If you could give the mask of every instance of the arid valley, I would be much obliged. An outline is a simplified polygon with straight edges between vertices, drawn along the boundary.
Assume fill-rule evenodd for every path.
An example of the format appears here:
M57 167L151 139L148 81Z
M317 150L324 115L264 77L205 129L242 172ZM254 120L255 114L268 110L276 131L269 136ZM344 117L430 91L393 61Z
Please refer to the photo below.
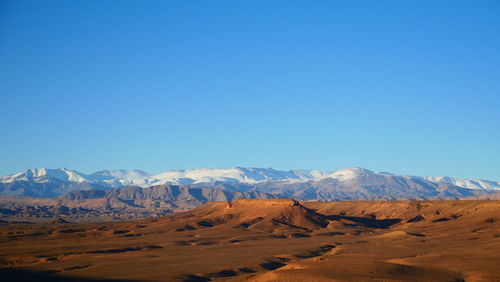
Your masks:
M367 281L500 281L500 239L500 201L463 200L459 201L302 202L285 199L244 199L231 202L209 202L194 210L156 218L122 222L90 223L74 224L61 219L46 224L5 224L0 227L0 271L4 281L240 281Z
M500 282L500 0L379 1L229 0L206 1L118 0L0 0L0 282L119 282L195 282L199 281L300 282L344 281L363 282Z

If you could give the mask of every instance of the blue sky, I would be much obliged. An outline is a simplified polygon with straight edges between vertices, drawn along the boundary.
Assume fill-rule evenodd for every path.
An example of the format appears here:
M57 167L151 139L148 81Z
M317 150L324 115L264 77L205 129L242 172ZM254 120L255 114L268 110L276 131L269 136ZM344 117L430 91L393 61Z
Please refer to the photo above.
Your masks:
M500 1L172 1L0 1L0 175L37 167L65 167L89 173L100 169L140 169L154 173L170 169L243 166L331 170L356 166L377 170L416 175L442 175L500 180Z

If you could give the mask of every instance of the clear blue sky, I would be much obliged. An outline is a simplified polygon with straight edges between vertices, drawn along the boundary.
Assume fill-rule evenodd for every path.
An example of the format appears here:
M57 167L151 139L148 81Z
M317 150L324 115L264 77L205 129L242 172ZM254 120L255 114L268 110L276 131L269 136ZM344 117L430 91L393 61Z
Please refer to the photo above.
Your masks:
M65 167L88 173L103 169L140 169L153 173L171 169L243 166L331 170L356 166L370 169L417 175L442 175L500 180L500 1L129 1L0 1L0 175L37 167Z

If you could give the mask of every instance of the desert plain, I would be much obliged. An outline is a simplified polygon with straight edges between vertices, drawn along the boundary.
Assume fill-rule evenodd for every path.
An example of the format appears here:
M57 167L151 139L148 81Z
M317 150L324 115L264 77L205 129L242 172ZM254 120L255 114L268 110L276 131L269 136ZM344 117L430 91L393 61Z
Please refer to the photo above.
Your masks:
M209 202L194 210L161 217L122 222L74 223L59 219L44 223L5 223L0 226L0 274L3 281L247 281L500 281L500 201L492 200L429 201L399 201L303 202L287 199L247 199L230 202Z

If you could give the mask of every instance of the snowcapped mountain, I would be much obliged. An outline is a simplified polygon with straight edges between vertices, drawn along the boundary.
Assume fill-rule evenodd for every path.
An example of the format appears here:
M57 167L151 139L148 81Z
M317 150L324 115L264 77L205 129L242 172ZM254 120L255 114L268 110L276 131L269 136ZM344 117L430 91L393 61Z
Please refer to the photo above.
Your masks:
M496 190L500 190L500 182L490 181L486 180L472 179L462 179L447 177L437 176L439 177L422 177L426 180L438 183L438 182L452 184L461 187L471 189L477 189Z
M0 177L0 195L17 196L50 197L62 195L72 191L95 189L108 190L128 186L147 187L166 184L175 185L189 185L195 187L230 189L234 191L245 191L256 190L268 192L279 193L279 189L287 189L293 192L283 194L283 196L297 196L298 190L302 193L316 193L320 187L329 187L323 194L322 199L335 198L332 191L337 194L346 192L355 188L364 189L369 186L371 190L362 192L368 195L374 191L378 193L395 193L394 187L404 190L420 185L430 189L460 188L485 191L500 190L500 182L471 179L459 179L447 177L423 177L399 175L383 172L376 172L361 168L350 168L329 172L310 170L295 170L283 171L270 168L249 168L237 167L226 169L217 169L207 168L187 170L170 170L159 174L153 175L140 170L107 170L86 174L64 168L60 169L29 169L19 173Z
M19 173L0 177L0 195L7 196L19 196L42 197L54 197L66 194L67 193L79 190L106 189L107 185L100 185L99 183L95 183L93 179L87 175L72 170L64 169L48 169L43 168L39 169L29 169Z
M319 171L305 170L299 170L281 171L270 168L251 168L235 167L237 168L223 169L210 169L177 170L167 171L154 176L157 180L156 184L185 184L204 183L219 182L242 183L250 184L255 183L272 180L294 181L302 181L315 179L324 177L328 175L327 173Z
M363 168L347 168L345 169L341 169L334 172L323 178L327 178L336 179L336 180L346 182L355 180L360 178L373 177L377 177L378 175L382 175L383 173L371 171Z
M139 170L105 170L90 174L88 177L91 181L112 187L120 187L133 185L136 186L145 187L154 185L153 183L157 181L153 176L143 171Z
M155 185L168 184L187 184L217 182L248 183L256 183L271 180L300 181L317 179L326 177L331 173L311 170L299 170L281 171L270 168L251 168L235 167L237 168L222 169L204 168L188 170L170 170L159 174L153 175L140 170L105 170L96 172L88 175L64 168L58 169L29 169L16 174L0 177L0 183L8 183L16 181L29 181L39 183L46 182L52 180L58 180L76 183L94 183L118 187L133 185L144 187Z
M0 177L0 183L8 183L16 181L23 181L41 183L52 181L54 180L71 182L78 183L89 182L93 181L87 176L83 174L73 170L69 170L64 168L60 169L51 169L41 168L39 169L29 169L16 174L9 175Z

